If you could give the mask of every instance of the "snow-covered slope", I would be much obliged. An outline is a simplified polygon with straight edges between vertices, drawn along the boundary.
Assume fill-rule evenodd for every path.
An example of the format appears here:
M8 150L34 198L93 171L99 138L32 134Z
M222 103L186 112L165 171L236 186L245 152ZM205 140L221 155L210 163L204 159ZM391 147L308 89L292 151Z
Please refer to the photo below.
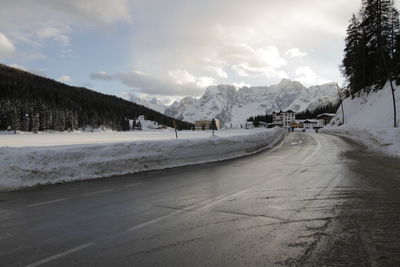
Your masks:
M220 85L208 87L203 96L198 99L187 97L178 102L174 103L165 110L166 115L187 121L192 122L196 120L215 118L219 119L224 126L240 127L248 117L261 114L270 113L275 110L284 110L291 109L294 111L298 111L315 108L320 104L336 100L337 94L337 85L333 83L307 88L298 82L284 79L279 84L267 87L243 87L238 90L233 85Z
M359 128L384 128L393 127L393 102L390 84L386 84L382 90L372 91L369 93L363 92L353 98L349 97L343 101L345 118L344 122L344 126ZM340 107L335 117L331 122L332 124L338 126L342 121L342 109ZM400 97L400 88L397 86L395 93L396 99L399 107ZM397 119L400 120L400 110L397 108Z
M344 135L358 140L365 144L372 149L394 155L400 155L400 128L394 128L394 118L392 94L390 86L388 82L382 90L373 91L368 94L364 92L353 98L349 97L343 101L344 113L344 124L342 117L342 109L339 108L336 115L332 120L330 126L324 128L324 132ZM397 123L400 123L400 87L396 87L395 96L398 108L397 111Z
M129 94L128 96L128 100L135 103L152 109L161 113L164 113L167 106L167 105L164 104L156 98L154 97L150 99L146 99L144 98L138 97L132 94Z

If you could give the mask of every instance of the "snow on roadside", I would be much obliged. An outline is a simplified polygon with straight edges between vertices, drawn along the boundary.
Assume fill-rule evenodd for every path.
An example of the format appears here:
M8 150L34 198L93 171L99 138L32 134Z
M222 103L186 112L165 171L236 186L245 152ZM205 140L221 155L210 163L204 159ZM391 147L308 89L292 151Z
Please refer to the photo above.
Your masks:
M198 138L178 140L160 140L81 145L65 146L30 147L0 147L0 191L10 190L42 184L52 184L62 182L99 178L151 170L156 170L168 168L224 160L239 157L251 154L272 146L282 140L286 130L276 128L272 129L256 129L248 131L246 136L242 134L223 137Z
M321 132L344 136L360 142L372 150L388 154L394 156L400 156L400 128L393 128L393 106L391 88L388 82L383 89L375 92L373 91L368 94L364 92L354 98L349 97L343 101L345 118L343 125L339 125L342 121L342 111L340 107L331 122L331 125L322 129ZM398 108L397 111L397 119L400 119L400 87L396 87L395 96Z
M375 151L380 152L394 156L400 156L400 128L378 128L374 129L368 128L364 128L334 127L329 127L321 130L320 132L342 136L352 139L361 143L367 147L371 150Z
M29 132L21 132L15 135L14 134L0 135L0 147L16 147L39 146L53 146L74 145L99 144L123 142L128 142L158 140L174 140L176 139L174 130L168 129L162 130L131 131L123 132L110 131L106 132L55 132L51 133L45 132L40 132L36 134ZM212 134L210 130L204 131L178 131L179 139L207 138L211 136ZM232 130L219 130L214 133L220 137L226 137L238 135L245 135L252 134L252 132L246 129L236 129Z

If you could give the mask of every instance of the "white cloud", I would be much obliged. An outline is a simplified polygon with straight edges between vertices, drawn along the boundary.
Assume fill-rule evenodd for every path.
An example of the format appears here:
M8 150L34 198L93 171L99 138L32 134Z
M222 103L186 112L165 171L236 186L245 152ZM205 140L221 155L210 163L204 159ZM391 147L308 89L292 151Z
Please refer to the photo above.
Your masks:
M280 69L288 63L280 56L279 50L274 46L269 46L265 48L258 48L256 49L247 44L232 44L222 47L216 57L216 62L223 62L225 66L230 66L237 74L243 77L258 77L260 76L284 78L288 76Z
M40 40L45 40L50 39L56 41L60 46L64 46L65 47L70 46L70 39L67 34L72 30L69 26L62 27L48 26L49 27L44 27L37 30L36 35Z
M186 70L182 70L178 69L173 71L168 72L169 77L177 84L180 85L194 85L201 88L204 88L211 85L211 84L215 84L215 80L213 78L209 77L201 76L203 77L197 77L190 73Z
M12 41L16 44L22 43L27 44L36 49L41 49L48 46L51 41L61 47L59 57L72 57L71 40L72 32L78 28L80 31L97 28L101 30L107 30L107 26L121 22L130 24L132 21L130 4L130 0L115 0L111 1L107 0L46 0L24 1L2 0L0 11L0 23L2 31L10 37ZM0 53L2 52L0 43ZM0 54L2 58L4 55Z
M271 78L279 78L283 79L284 78L288 78L287 74L282 70L277 70L272 67L267 67L269 66L263 67L252 67L250 66L246 63L242 64L240 64L232 66L232 69L237 72L238 75L244 77L258 77L263 76Z
M124 21L130 23L132 22L132 18L129 12L129 0L115 0L111 1L107 0L71 0L67 1L63 0L42 0L40 1L47 4L56 10L60 10L60 9L69 14L83 20L91 20L99 23L103 23L110 24L120 21Z
M57 79L59 80L57 81L64 82L70 82L71 81L71 77L67 75L63 75Z
M12 42L8 39L6 35L0 32L0 59L8 57L12 55L16 50L16 49Z
M322 84L324 84L330 82L330 81L319 76L308 66L304 66L296 69L295 72L296 77L295 80L296 80L307 86Z
M248 87L252 86L251 85L242 81L243 82L237 83L234 82L233 85L237 88Z
M114 79L115 78L111 75L110 75L103 71L101 71L99 72L91 73L89 76L91 79L100 80L110 81Z
M228 74L224 71L223 67L215 67L213 68L216 74L221 78L228 78Z
M169 1L127 0L46 0L26 1L2 0L0 12L0 21L1 29L17 47L20 54L20 42L28 43L39 51L51 51L49 44L57 44L62 57L71 56L73 51L82 51L88 47L93 47L106 54L126 46L126 51L119 50L116 57L109 62L111 72L115 74L117 66L128 66L143 73L122 71L120 80L144 88L144 84L150 84L149 90L155 93L158 87L164 96L169 90L184 96L184 87L189 95L197 94L199 86L213 82L230 83L241 81L252 84L270 84L293 73L296 68L303 66L310 66L318 73L301 71L298 79L309 80L326 78L337 81L341 75L337 67L340 63L343 49L343 42L349 17L360 7L359 1L338 0L334 1L308 0L297 1L289 0L274 1L266 0L253 0L248 3L238 0ZM185 70L196 78L184 73L179 74L176 70ZM79 36L81 42L73 42L74 36ZM308 57L300 48L306 48L309 53ZM86 55L79 55L83 60L87 60ZM88 64L84 64L76 68L84 68ZM183 86L185 79L190 81ZM169 74L165 70L174 70ZM289 60L294 56L297 60ZM118 79L112 74L112 79Z
M204 88L214 83L214 79L205 76L197 77L185 70L174 70L167 73L165 77L158 76L138 71L123 73L117 73L113 75L114 79L118 80L128 87L138 89L141 93L153 95L176 96L198 96L203 92Z
M265 84L275 83L279 78L287 77L295 69L303 65L313 66L318 74L335 81L341 76L338 68L342 55L342 47L347 25L352 12L356 12L360 5L358 1L339 0L335 1L307 0L302 1L284 0L279 1L253 0L249 4L239 0L219 0L189 1L184 5L179 5L173 0L163 3L156 1L142 7L138 19L148 23L153 27L138 31L131 41L134 48L132 55L133 68L156 73L166 69L182 68L196 74L201 73L214 78L220 83L232 82L239 79L248 83ZM314 52L307 56L305 51L298 48L306 48ZM296 61L285 62L293 57L297 57ZM324 75L319 71L324 69Z
M2 8L3 12L12 11L14 16L20 18L24 18L30 21L47 20L69 20L78 20L78 24L82 22L90 22L106 24L112 24L121 21L131 23L132 19L130 12L129 0L114 0L112 1L106 0L53 0L19 1L9 0L2 0Z
M308 55L307 52L302 51L298 48L292 48L286 51L285 55L291 58L299 58L304 57Z

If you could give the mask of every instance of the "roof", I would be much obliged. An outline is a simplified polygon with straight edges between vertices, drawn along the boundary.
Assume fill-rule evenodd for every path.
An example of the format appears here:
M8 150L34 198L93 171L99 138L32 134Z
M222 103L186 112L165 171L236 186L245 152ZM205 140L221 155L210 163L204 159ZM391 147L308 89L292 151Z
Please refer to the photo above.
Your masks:
M336 114L332 113L325 113L317 115L317 118L324 116L334 117Z
M320 121L313 119L309 119L307 120L306 120L302 123L317 123Z
M284 112L281 110L278 112L273 111L272 115L273 114L275 114L279 115L283 113L296 113L294 111L290 110Z

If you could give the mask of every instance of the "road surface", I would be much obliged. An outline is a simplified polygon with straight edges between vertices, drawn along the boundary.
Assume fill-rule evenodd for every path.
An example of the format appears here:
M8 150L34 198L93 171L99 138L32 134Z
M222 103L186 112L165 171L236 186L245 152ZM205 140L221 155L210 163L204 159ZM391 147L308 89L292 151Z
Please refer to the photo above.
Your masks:
M288 266L355 265L400 266L400 160L368 152L362 146L340 137L321 134L303 133L290 133L280 145L271 150L240 159L161 171L156 171L106 179L47 186L0 194L0 266Z

